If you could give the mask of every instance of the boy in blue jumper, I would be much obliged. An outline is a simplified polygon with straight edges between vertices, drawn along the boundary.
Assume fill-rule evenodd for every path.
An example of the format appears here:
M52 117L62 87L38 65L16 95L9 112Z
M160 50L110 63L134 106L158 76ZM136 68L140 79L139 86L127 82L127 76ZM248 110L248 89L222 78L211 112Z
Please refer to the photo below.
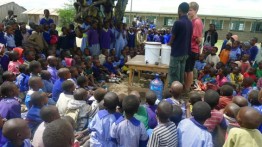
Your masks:
M59 79L57 79L53 86L52 94L52 98L56 103L58 99L60 94L63 92L62 85L62 83L66 80L71 78L71 74L68 68L60 68L58 71L58 73Z
M15 83L19 89L20 91L20 93L19 98L20 98L24 99L25 97L26 92L29 90L29 84L28 86L29 76L29 72L28 72L29 70L27 65L23 64L19 66L19 70L20 74L16 77L16 81Z
M141 122L134 118L134 114L137 112L140 103L137 97L133 95L129 95L123 99L122 105L125 113L125 116L120 117L112 126L110 131L110 135L112 139L117 145L118 146L132 147L136 146L146 146L148 138L148 136L146 130L144 126Z
M31 77L29 80L29 85L30 89L27 93L25 99L25 104L28 110L29 110L32 105L31 104L31 95L35 92L42 91L43 85L42 79L39 77Z
M34 92L31 96L31 102L32 106L29 110L27 114L26 119L28 122L29 127L31 130L32 135L33 135L37 128L39 124L43 122L43 121L40 116L40 111L42 107L47 104L48 100L46 93L42 92Z
M115 142L111 141L110 133L110 129L111 129L114 122L120 117L121 117L121 114L116 112L116 108L119 102L118 97L115 93L111 92L108 92L104 97L104 103L105 109L103 110L98 111L98 112L92 120L89 125L89 129L91 130L90 139L90 145L93 146L101 146L112 147L116 146Z

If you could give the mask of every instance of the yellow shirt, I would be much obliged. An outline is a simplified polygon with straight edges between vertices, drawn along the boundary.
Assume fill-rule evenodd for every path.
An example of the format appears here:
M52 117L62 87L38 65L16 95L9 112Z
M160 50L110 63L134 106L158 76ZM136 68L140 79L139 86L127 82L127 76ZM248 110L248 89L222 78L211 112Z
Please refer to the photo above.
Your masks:
M232 128L229 133L228 137L223 147L261 147L262 145L262 134L256 129L237 128L236 128Z

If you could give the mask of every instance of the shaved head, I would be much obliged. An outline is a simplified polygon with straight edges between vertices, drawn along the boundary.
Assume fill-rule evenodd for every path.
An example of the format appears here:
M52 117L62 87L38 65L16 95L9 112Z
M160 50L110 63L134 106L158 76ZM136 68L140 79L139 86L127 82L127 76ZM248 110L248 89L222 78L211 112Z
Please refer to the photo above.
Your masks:
M259 127L259 126L262 122L262 114L258 111L255 109L251 107L242 107L239 111L237 116L237 120L240 126L244 128L251 129L255 129Z
M173 112L173 108L172 104L171 104L168 102L164 100L162 101L158 104L157 111L157 115L160 121L167 121L170 117L170 115L171 117Z
M231 103L227 105L224 110L224 114L225 114L230 117L235 118L236 118L237 115L240 109L240 108L237 104L233 103Z
M116 106L119 104L119 100L117 94L112 92L108 92L104 97L104 106L108 109L113 111L116 110Z
M170 89L170 93L171 93L173 97L177 97L180 96L181 92L182 94L183 89L183 85L178 81L174 81L171 85Z
M136 96L139 100L141 103L141 98L140 100L141 97L138 91L131 91L130 95L132 95Z
M232 101L232 102L236 104L240 107L243 107L248 106L248 102L247 99L241 96L235 96Z
M26 121L20 118L14 118L9 120L4 124L2 132L5 137L11 141L15 141L27 139L31 137L31 133L27 123Z

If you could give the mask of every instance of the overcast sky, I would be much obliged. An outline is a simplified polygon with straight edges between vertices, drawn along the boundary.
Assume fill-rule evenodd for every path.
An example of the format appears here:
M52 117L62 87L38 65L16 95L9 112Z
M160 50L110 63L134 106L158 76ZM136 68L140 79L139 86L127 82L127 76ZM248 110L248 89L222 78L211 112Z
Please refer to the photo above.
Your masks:
M200 7L200 9L203 8L213 8L230 9L234 7L240 10L244 10L261 9L262 4L262 0L194 0L199 3ZM62 7L64 3L66 3L70 1L77 1L75 0L12 0L15 1L15 2L29 10L29 9L38 8L60 8ZM168 6L173 5L177 5L182 2L184 1L189 2L193 0L133 0L133 4L137 7L133 9L135 9L139 7L139 9L145 7L145 5L151 3L149 6L153 9L163 5ZM4 1L13 1L11 0L0 0L0 3ZM130 10L130 5L126 8ZM132 0L129 0L129 4L130 4Z

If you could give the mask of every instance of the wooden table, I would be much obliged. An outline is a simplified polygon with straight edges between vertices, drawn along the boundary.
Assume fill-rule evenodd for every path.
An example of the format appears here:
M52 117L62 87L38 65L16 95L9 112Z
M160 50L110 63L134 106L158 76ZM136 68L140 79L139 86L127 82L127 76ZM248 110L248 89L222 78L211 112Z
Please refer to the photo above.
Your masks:
M133 83L134 72L135 70L138 71L138 76L140 80L140 78L141 71L148 71L153 72L162 73L166 74L165 82L164 83L164 87L167 88L168 84L168 74L169 66L165 64L155 65L150 64L146 64L145 60L145 56L143 55L137 55L132 59L125 64L128 65L130 73L129 71L129 75L128 88L129 91L134 90L136 90L140 92L145 92L149 89L147 88L137 88L133 87L132 83Z

